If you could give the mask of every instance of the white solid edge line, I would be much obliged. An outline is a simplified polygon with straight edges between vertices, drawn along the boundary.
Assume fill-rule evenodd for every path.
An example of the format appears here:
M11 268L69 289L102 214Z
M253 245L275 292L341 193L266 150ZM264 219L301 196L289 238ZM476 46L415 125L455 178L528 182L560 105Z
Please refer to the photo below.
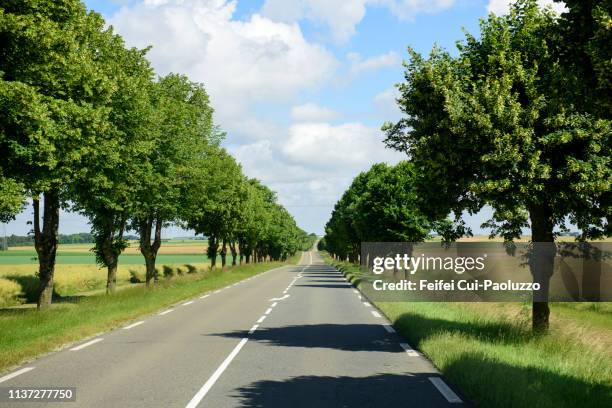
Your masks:
M0 383L4 382L20 375L30 371L34 369L36 367L25 367L12 373L6 375L2 377L0 377Z
M103 338L97 338L85 343L75 347L71 348L70 351L78 351L84 348L99 342L103 340Z
M372 312L371 310L372 315L377 318L380 318L381 316L378 312L373 310Z
M439 377L429 377L428 379L445 398L449 403L461 403L463 402L455 392L453 392L451 388Z
M400 343L400 345L405 351L408 355L412 357L415 357L419 356L419 353L410 347L408 344L404 343Z
M353 291L355 294L359 294L359 291L355 289L353 289Z
M274 302L271 306L271 308L275 308L273 307L277 306L278 302Z
M270 313L271 313L272 309L271 307L269 308L268 308L264 314L267 315Z
M126 330L128 330L135 327L140 325L144 323L144 321L139 321L124 327L123 329Z
M196 408L209 391L239 352L249 339L247 338L243 338L221 364L207 381L186 406L186 408Z
M267 316L265 315L264 315L260 317L257 322L258 324L263 322Z
M200 299L204 299L210 296L210 294L205 294L207 295L200 296Z
M181 305L186 306L194 303L194 301L188 301L184 303Z
M175 310L173 309L169 309L167 310L162 312L158 314L158 315L162 316L172 312Z
M252 334L256 331L259 326L260 325L256 324L249 330L249 332L247 333Z
M386 324L383 324L384 329L388 332L391 333L395 333L395 332L394 328L390 325Z
M364 306L369 307L371 307L371 304L367 302L363 302Z

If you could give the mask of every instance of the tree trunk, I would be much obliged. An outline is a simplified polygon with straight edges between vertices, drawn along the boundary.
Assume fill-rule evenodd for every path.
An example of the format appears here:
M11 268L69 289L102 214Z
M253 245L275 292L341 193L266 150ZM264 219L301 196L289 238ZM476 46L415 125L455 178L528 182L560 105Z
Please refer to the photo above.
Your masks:
M37 252L39 263L39 284L37 306L38 310L47 308L51 305L53 292L54 273L58 243L59 215L60 207L58 193L54 189L44 193L43 214L43 229L40 228L40 203L38 199L33 200L34 214L34 222L35 248Z
M216 238L214 236L210 236L208 240L208 248L207 252L210 260L211 262L211 270L216 268L216 259L218 247L218 243Z
M548 332L550 311L548 301L550 279L554 271L554 262L556 251L554 240L554 224L550 209L544 205L531 207L529 211L531 220L532 240L532 248L530 256L530 267L534 282L540 283L540 290L534 292L532 315L532 331L539 333L543 333Z
M115 240L122 240L125 227L125 219L121 218L118 236L115 236L115 230L116 226L115 219L116 215L112 214L113 215L108 215L106 219L102 220L104 227L104 231L101 231L104 238L100 251L107 269L107 277L106 294L113 294L116 290L116 280L119 254L114 247L115 245Z
M229 245L232 258L232 266L236 266L237 262L237 255L236 244L234 241L230 241Z
M116 289L117 264L116 262L113 264L109 264L107 267L107 281L106 292L107 294L111 294L115 293Z
M222 269L224 269L226 265L227 253L227 244L225 240L223 240L222 244L222 248L220 253L221 257L221 261Z
M157 281L158 278L155 266L156 264L156 258L159 248L161 245L161 238L162 220L158 218L154 220L153 217L148 217L144 219L141 219L139 223L140 241L140 251L145 259L146 271L146 286L150 287L152 279L153 280ZM155 223L155 230L153 242L151 242L152 229Z

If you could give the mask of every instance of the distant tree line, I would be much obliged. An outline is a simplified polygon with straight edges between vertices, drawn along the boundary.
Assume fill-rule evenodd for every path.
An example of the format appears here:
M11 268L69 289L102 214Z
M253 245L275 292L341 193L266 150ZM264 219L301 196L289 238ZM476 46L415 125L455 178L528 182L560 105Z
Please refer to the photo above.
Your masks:
M94 236L90 233L77 233L73 234L58 234L58 244L77 244L94 243ZM34 237L29 235L27 236L20 236L12 234L6 237L8 247L23 246L27 246L34 245ZM1 236L0 239L4 239Z
M557 236L568 232L570 222L579 229L578 241L612 236L612 17L612 0L566 0L567 12L559 16L549 9L540 9L535 0L518 0L506 16L491 15L481 21L479 36L468 35L453 54L436 46L426 58L410 48L410 59L405 64L405 81L399 85L398 105L405 116L397 122L384 124L387 146L407 154L408 161L394 167L379 165L358 176L337 204L326 227L326 235L320 245L338 257L355 261L361 240L421 241L433 229L449 241L472 233L461 221L463 211L474 215L485 206L493 208L493 217L482 226L491 229L491 237L501 236L510 249L513 241L521 236L523 228L530 228L532 241L540 243L539 281L547 287L553 269ZM532 322L534 331L547 331L550 313L548 302L534 302Z
M0 188L0 221L8 221L21 211L27 199L33 203L32 235L38 256L40 285L38 307L43 309L51 303L61 209L77 211L90 220L97 261L108 269L107 292L115 291L118 260L128 243L126 233L133 230L139 237L139 246L146 265L146 285L155 283L156 258L162 242L161 229L171 224L182 225L208 237L208 249L213 268L219 252L223 265L228 250L235 265L239 247L240 261L255 262L287 258L306 245L309 239L285 209L277 203L275 194L256 180L246 178L237 162L220 146L225 134L214 124L212 108L204 86L176 73L157 78L146 57L147 49L126 48L122 38L108 26L100 14L90 11L80 0L17 0L0 3Z

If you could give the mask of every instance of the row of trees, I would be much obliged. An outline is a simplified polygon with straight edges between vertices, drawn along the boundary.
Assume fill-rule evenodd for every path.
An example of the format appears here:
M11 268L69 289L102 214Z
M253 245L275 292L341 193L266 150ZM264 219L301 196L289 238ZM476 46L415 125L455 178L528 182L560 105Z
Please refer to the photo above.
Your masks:
M427 58L410 49L410 61L406 63L405 83L400 83L398 105L406 117L384 126L387 146L407 154L410 161L404 176L410 180L404 183L413 199L406 202L413 208L400 218L410 225L418 220L411 211L420 214L429 222L437 222L454 213L457 222L444 221L443 233L448 238L456 238L469 232L460 221L462 212L477 213L485 206L493 208L493 217L482 226L491 228L491 236L500 236L509 243L521 236L523 228L531 228L532 242L551 243L542 263L546 280L552 275L556 237L567 230L569 222L581 231L578 240L595 239L612 235L612 29L612 0L583 1L567 0L568 12L559 17L547 9L540 9L535 0L518 0L507 17L491 15L482 21L478 37L467 35L455 55L436 47ZM356 204L347 203L354 194L349 190L337 205L327 228L326 240L334 252L345 255L353 231L359 231L358 220L365 216ZM537 332L548 329L549 313L548 302L533 302L533 327ZM398 214L383 195L380 203L369 203L368 208L389 208L384 214ZM350 188L358 192L363 179L375 177L360 175ZM417 241L426 235L410 234L411 241ZM373 228L379 221L372 219L368 225ZM426 231L427 222L419 224Z
M58 244L72 244L93 243L94 241L92 233L77 233L73 234L58 234ZM7 247L16 246L26 246L34 244L34 237L30 236L20 236L12 234L6 237L6 241Z
M403 161L394 166L382 163L373 165L369 170L358 175L335 206L331 218L326 225L325 236L319 243L319 247L328 251L335 257L352 262L358 262L361 249L361 242L421 242L428 238L433 230L449 239L455 238L450 234L456 234L464 228L461 220L454 223L448 219L431 219L420 208L422 204L414 182L416 177L413 162Z
M186 76L171 74L157 79L146 57L147 50L128 48L97 13L88 11L80 0L16 0L0 5L0 194L0 219L6 222L22 209L27 199L32 201L34 213L32 225L35 247L38 254L40 287L38 307L43 308L51 302L61 208L77 211L87 216L91 223L97 260L108 269L108 292L114 292L119 256L127 246L126 231L136 231L140 239L140 250L145 260L147 285L154 281L156 256L161 245L161 229L171 223L179 223L207 236L213 267L220 242L223 264L227 244L236 260L237 242L246 260L282 259L294 253L305 242L305 233L298 228L292 218L276 201L274 193L256 181L247 179L236 162L220 145L224 135L214 124L209 98L202 84L191 82Z

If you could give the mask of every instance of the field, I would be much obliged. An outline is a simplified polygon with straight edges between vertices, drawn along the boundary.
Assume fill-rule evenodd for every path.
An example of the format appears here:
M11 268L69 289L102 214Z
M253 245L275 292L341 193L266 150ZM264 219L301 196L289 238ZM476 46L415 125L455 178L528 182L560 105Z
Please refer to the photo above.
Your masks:
M511 407L521 406L554 407L595 407L612 406L612 303L551 303L551 329L549 334L537 336L530 332L530 305L519 303L451 303L411 302L373 302L391 321L398 332L408 340L411 345L427 356L446 377L480 406ZM335 263L351 280L358 272L358 268L346 263Z
M88 294L92 291L104 290L106 283L106 269L97 266L94 254L90 251L92 244L64 244L58 248L57 262L55 278L55 291L57 296L71 296ZM22 302L34 302L36 289L38 282L36 276L38 265L35 250L31 247L12 247L7 251L0 252L0 307L15 305ZM162 275L164 266L172 268L175 273L187 271L187 266L201 270L207 268L208 259L205 253L207 242L202 240L170 240L162 243L157 260L157 267ZM129 285L132 277L144 280L144 261L136 242L131 242L125 253L120 256L117 280L118 287ZM22 296L16 296L14 288L15 283L20 287L17 292Z

